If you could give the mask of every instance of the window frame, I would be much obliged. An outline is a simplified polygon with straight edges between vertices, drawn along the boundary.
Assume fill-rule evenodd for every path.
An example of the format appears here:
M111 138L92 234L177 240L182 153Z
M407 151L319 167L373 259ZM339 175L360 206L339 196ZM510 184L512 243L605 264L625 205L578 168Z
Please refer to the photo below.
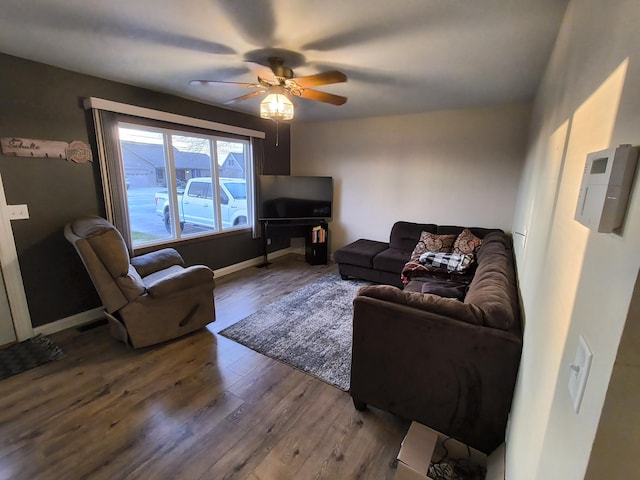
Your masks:
M131 119L117 119L116 124L119 133L121 128L151 132L162 136L164 168L164 181L167 187L167 195L172 226L169 238L165 238L134 243L127 191L125 188L125 197L121 199L127 210L126 220L128 224L129 241L134 251L140 249L178 243L196 238L215 236L238 231L242 232L254 228L253 223L254 200L256 196L254 189L253 155L251 149L251 142L247 139L221 135L217 132L210 134L192 131L188 128L180 129L175 126L164 126L148 125L144 122L139 123ZM213 204L213 227L200 225L205 231L184 234L181 221L177 220L180 216L178 185L178 169L176 165L174 137L196 138L208 142L208 150L210 178L211 182L203 191L204 195L192 196L186 188L181 196L211 200ZM243 155L245 159L245 174L244 179L247 190L247 210L246 223L236 226L225 226L222 209L225 204L221 201L223 192L220 188L220 165L218 155L218 142L234 143L243 145ZM125 174L126 168L122 152L122 139L119 134L117 139L120 153L119 159L121 171Z
M260 237L255 215L256 185L255 180L256 168L260 166L263 158L262 141L265 137L265 133L240 127L129 105L91 97L84 99L85 108L92 110L96 131L96 137L100 161L107 218L119 228L131 252L144 250L148 251L176 243L188 243L197 239L213 237L251 230L253 239ZM120 124L135 128L161 130L165 139L173 135L204 137L210 142L211 179L217 179L211 183L218 221L218 226L216 230L188 236L172 235L172 237L132 245L129 212L123 161L118 130ZM223 227L220 196L219 177L219 165L217 159L217 141L237 142L243 143L246 162L245 180L247 192L247 222L237 227ZM168 173L175 165L172 148L167 149L165 144L165 152L171 159L170 168L165 165L164 178L168 186L171 180L173 190L176 191L176 177L175 172ZM174 219L177 212L177 202L174 202Z

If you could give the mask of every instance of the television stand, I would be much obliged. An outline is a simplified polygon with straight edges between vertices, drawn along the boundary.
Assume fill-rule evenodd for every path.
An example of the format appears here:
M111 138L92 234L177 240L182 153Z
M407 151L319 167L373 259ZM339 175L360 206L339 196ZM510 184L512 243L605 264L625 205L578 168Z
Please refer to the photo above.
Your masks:
M325 219L288 219L284 220L276 219L268 219L266 220L260 220L262 229L263 257L263 262L259 267L268 268L268 239L274 237L284 238L305 237L305 260L311 265L328 264L328 252L327 248L328 240L328 225Z

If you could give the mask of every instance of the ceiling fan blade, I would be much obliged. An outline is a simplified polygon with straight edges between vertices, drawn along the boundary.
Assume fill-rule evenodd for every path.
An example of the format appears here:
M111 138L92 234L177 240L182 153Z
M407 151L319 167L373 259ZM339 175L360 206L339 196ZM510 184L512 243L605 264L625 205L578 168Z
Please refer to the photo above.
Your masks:
M270 67L253 62L245 61L246 66L255 74L262 80L270 84L277 85L280 83L278 79Z
M308 89L302 89L300 90L293 90L290 92L294 95L311 100L318 101L335 105L342 105L347 102L347 97L340 96L316 90Z
M202 80L191 80L189 83L192 85L215 86L232 86L248 88L262 88L262 85L255 83L230 82L224 81Z
M339 83L348 81L346 75L341 72L333 70L335 71L329 71L313 75L301 77L297 77L287 82L295 82L300 88L305 88L329 84Z
M266 90L258 90L235 98L225 102L223 103L226 105L237 103L263 94L266 93Z

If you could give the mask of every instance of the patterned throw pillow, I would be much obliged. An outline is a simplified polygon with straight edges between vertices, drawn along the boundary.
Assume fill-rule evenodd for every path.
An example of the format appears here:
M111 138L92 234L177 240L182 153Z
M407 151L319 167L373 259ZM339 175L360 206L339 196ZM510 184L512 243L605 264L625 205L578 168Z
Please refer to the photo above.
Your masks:
M453 246L453 253L461 255L474 255L480 246L482 242L482 240L473 234L469 229L465 228L457 237Z
M423 231L421 234L420 239L413 251L411 258L417 260L421 254L428 251L433 252L448 253L452 252L453 245L456 239L456 235L439 235Z

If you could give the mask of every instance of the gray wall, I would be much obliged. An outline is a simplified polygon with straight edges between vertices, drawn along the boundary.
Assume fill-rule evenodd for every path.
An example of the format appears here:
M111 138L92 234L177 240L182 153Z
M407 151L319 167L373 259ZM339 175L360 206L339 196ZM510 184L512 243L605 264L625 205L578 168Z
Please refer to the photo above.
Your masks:
M624 456L629 441L637 449L640 427L637 412L639 393L637 359L626 368L615 368L616 356L625 361L629 359L626 343L620 345L623 333L634 336L635 326L626 327L636 309L634 289L640 267L640 189L637 172L628 205L626 221L621 235L601 233L588 229L574 219L587 153L626 143L640 145L640 11L638 0L572 0L569 5L534 106L530 138L512 231L524 233L522 241L515 244L520 287L526 320L523 351L507 440L507 477L511 480L557 479L583 480L590 457L594 456L592 478L638 478L638 455ZM580 410L575 413L567 384L572 374L571 367L581 334L594 353ZM605 398L616 404L622 387L625 391L625 403L620 403L624 426L618 429L606 408L601 419ZM604 475L596 476L604 458L608 467ZM628 409L636 398L636 410ZM597 432L601 440L594 444Z
M441 224L489 227L510 230L519 180L524 159L530 115L530 103L519 103L483 108L476 108L329 122L292 124L291 161L293 175L326 175L334 177L334 205L330 239L331 251L359 238L388 241L392 224L399 220Z
M28 204L30 219L11 222L33 327L40 326L100 306L100 302L78 257L62 233L64 225L80 215L89 214L105 215L98 161L81 165L57 159L0 156L0 168L8 204ZM84 75L5 55L0 55L0 137L12 136L48 140L67 141L80 140L91 144L97 160L91 115L82 108L82 98L90 96L248 128L266 132L264 174L289 174L290 168L289 127L280 125L279 147L275 147L275 124L256 117L106 80ZM215 269L260 256L261 242L251 239L250 233L240 233L194 242L177 247L188 264L201 263Z

